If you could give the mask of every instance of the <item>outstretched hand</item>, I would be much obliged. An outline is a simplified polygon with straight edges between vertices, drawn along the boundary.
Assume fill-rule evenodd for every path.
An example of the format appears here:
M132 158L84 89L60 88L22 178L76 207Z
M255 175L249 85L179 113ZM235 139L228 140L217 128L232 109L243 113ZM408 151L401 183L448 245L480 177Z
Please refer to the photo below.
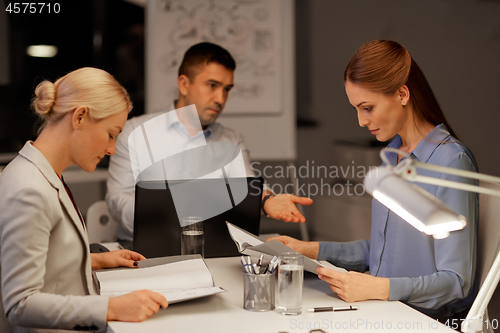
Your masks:
M99 253L91 253L92 269L94 270L108 268L125 267L129 267L133 268L138 266L137 261L146 259L144 256L136 252L128 250L119 250L115 251Z
M265 202L265 206L264 208L269 217L287 222L305 222L305 218L299 211L296 206L296 204L306 205L310 205L314 202L312 199L305 197L299 197L294 195L288 194L280 194L270 198Z

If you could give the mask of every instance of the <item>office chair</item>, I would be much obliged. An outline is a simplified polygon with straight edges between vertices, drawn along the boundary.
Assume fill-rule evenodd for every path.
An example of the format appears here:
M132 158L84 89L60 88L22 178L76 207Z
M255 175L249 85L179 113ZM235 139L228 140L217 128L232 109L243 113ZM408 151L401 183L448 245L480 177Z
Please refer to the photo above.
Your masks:
M478 242L478 248L477 275L481 286L493 263L500 250L500 198L490 195L480 194L479 201L479 219ZM493 333L492 324L488 317L488 309L500 309L500 299L494 294L484 315L483 328L483 332ZM480 186L489 188L500 189L499 185L484 182L480 182ZM498 319L498 313L492 313L493 317L490 319Z
M106 202L103 200L95 202L91 205L87 211L86 220L86 224L88 233L89 243L96 243L115 242L115 234L117 229L118 223L113 220L108 210Z

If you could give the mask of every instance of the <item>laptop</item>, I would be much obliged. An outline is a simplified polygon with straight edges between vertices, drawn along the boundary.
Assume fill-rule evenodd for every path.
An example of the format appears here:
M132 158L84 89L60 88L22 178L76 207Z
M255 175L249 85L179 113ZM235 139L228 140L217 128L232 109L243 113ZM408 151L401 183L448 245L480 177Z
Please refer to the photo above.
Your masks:
M134 222L133 250L140 253L149 258L177 255L181 255L181 222L183 216L194 216L201 217L204 222L204 250L205 258L238 256L239 252L227 229L226 220L255 235L259 234L263 180L262 177L247 177L245 178L235 178L199 179L168 181L145 181L136 183Z

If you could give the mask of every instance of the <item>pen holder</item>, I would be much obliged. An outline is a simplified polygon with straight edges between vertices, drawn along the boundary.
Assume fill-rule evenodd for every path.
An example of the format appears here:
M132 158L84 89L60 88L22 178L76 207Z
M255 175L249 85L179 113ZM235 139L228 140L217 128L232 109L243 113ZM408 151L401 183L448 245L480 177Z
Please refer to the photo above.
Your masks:
M275 310L275 279L276 273L274 272L269 274L257 274L243 273L244 288L243 301L243 307L245 310L259 312Z

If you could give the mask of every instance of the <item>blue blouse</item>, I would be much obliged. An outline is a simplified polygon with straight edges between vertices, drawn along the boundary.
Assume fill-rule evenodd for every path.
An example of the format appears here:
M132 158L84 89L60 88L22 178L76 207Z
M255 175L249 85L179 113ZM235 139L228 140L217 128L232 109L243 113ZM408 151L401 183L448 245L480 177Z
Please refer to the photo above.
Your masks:
M372 200L372 214L371 239L344 243L334 242L320 242L318 259L327 260L346 269L364 272L368 269L371 275L390 278L390 293L389 300L400 300L433 317L447 316L464 310L472 304L476 294L474 283L476 264L476 250L479 194L439 186L417 183L416 184L444 202L454 211L463 215L467 218L466 228L451 233L449 237L442 239L437 239L420 232L376 200ZM418 161L465 170L477 171L477 167L471 152L455 138L451 136L444 125L440 124L427 135L410 154ZM417 170L419 174L455 181L477 185L477 181L426 170ZM402 142L401 137L397 136L388 146L394 148L399 148ZM388 157L393 165L397 164L397 153L389 153Z

